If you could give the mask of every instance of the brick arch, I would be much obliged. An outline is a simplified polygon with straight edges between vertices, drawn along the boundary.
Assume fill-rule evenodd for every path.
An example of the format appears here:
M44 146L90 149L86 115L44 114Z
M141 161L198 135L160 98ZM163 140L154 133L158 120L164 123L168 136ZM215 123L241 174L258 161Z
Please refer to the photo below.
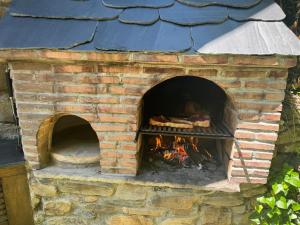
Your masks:
M53 134L54 128L59 119L60 119L65 116L71 116L82 120L88 123L89 124L91 129L97 134L97 133L92 125L92 123L85 118L84 117L69 113L58 113L47 118L42 121L38 129L36 137L37 141L37 148L39 161L40 165L39 168L43 168L47 166L49 164L50 160L50 155L52 143ZM97 139L99 143L99 149L100 147L100 143L99 139Z
M165 74L157 78L153 78L152 82L151 83L147 88L143 88L143 90L140 98L138 102L137 117L137 128L138 130L140 124L141 112L142 102L145 95L154 88L163 83L176 78L181 77L192 77L202 79L213 83L220 89L224 92L228 100L228 102L235 112L237 111L237 106L238 104L236 99L234 96L234 94L229 92L226 84L219 81L215 79L209 79L206 77L201 76L201 74L197 75L176 75L176 76L169 74ZM236 124L231 128L233 132L236 128ZM214 78L216 77L211 77Z

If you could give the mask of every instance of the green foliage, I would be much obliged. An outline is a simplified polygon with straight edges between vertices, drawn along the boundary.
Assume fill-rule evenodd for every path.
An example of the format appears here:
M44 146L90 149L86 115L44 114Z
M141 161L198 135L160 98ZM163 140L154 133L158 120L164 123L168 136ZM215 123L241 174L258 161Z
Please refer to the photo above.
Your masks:
M261 225L300 225L300 184L299 173L295 171L289 166L285 165L280 173L277 177L273 177L270 181L272 185L270 192L261 197L257 198L257 203L255 207L255 210L250 217L252 224Z

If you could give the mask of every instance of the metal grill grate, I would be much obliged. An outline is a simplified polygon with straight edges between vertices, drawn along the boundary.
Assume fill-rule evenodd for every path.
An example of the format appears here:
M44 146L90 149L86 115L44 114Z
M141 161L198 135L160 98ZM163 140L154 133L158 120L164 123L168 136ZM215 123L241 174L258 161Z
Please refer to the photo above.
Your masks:
M233 136L224 123L219 123L217 124L212 122L210 127L206 128L202 127L196 127L192 129L175 128L171 127L164 127L148 125L143 126L139 129L138 133L149 135L157 135L176 136L174 135L183 136L187 136L200 137L214 139L233 139Z

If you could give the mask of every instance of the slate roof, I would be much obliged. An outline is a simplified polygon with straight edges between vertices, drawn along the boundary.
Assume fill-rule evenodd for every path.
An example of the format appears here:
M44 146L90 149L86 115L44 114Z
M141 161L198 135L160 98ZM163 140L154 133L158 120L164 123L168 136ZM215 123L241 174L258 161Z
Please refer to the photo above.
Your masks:
M0 22L0 49L64 49L90 51L124 51L161 52L185 52L193 54L199 53L216 54L232 54L265 55L277 54L284 55L300 55L300 41L285 25L282 21L286 16L278 5L272 0L14 0L8 13Z

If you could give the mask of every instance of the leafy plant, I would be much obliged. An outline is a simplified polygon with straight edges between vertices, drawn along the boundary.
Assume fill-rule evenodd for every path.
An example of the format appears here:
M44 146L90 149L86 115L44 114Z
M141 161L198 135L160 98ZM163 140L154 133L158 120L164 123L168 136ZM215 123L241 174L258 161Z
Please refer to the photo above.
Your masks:
M257 203L255 207L255 210L250 217L252 224L263 225L300 225L300 184L299 173L295 171L289 166L285 165L282 171L276 178L272 178L271 183L272 184L270 192L269 192L264 196L257 198Z

